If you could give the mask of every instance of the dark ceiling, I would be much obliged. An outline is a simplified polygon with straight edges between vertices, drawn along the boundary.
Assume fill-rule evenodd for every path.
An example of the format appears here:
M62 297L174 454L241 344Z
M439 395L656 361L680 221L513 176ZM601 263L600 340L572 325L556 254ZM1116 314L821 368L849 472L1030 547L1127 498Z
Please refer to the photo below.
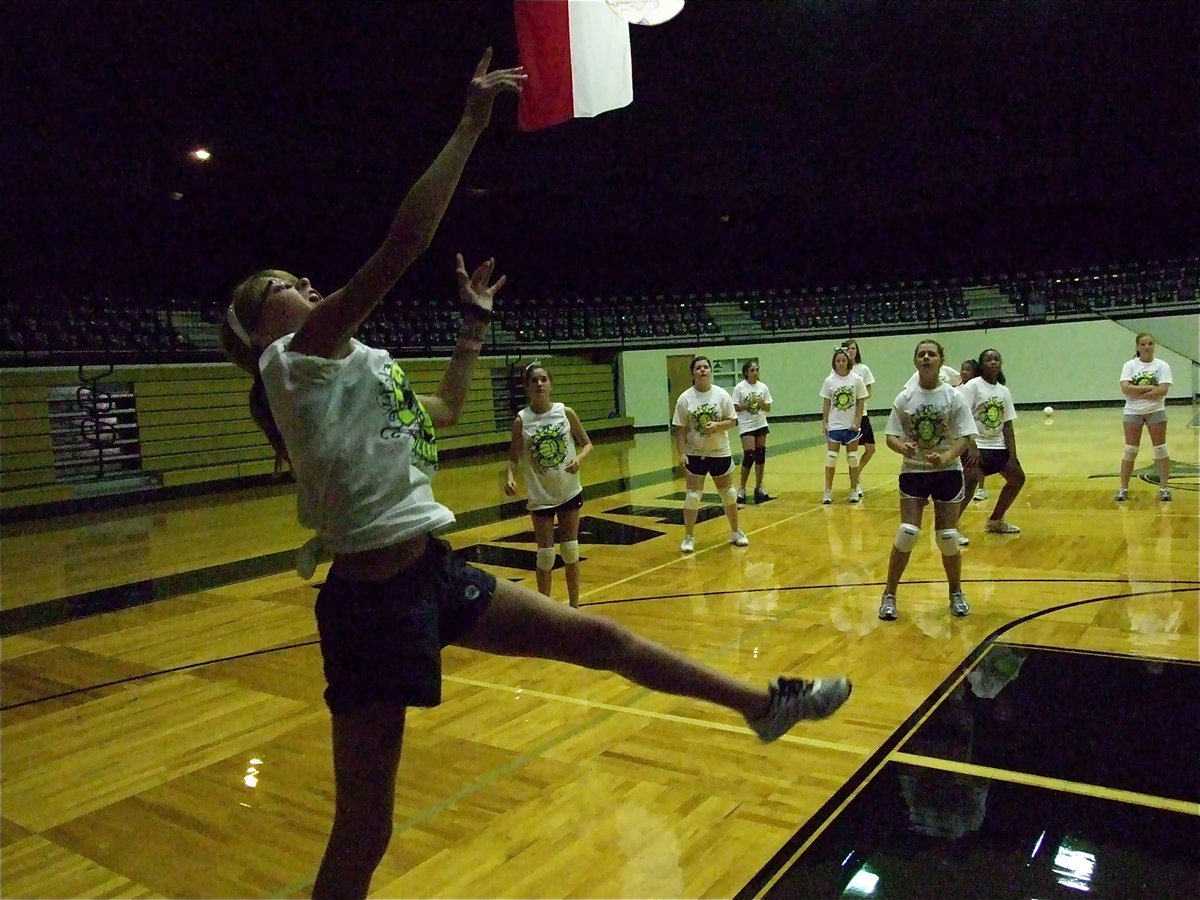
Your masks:
M681 15L661 27L633 27L634 103L625 109L530 134L516 132L514 99L503 97L433 247L404 284L410 293L448 288L454 251L496 255L521 293L734 288L923 273L966 274L993 267L1031 268L1175 255L1196 247L1199 4L1166 0L1063 2L889 2L690 0ZM264 2L191 0L41 0L6 3L11 124L3 138L10 213L14 286L20 290L212 295L265 263L301 270L328 289L373 251L404 192L454 129L468 76L484 45L493 44L499 65L516 63L510 2ZM212 148L212 162L198 167L184 158L195 144Z

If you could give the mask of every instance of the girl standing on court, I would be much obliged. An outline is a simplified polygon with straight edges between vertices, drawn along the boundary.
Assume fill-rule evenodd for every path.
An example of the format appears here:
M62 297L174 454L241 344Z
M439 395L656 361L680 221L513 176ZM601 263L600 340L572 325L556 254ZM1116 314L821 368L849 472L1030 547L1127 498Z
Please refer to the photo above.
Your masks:
M557 516L559 547L565 567L569 604L578 608L580 580L578 530L583 499L579 473L580 465L594 447L576 413L564 404L551 401L552 378L545 366L536 361L525 367L523 381L529 404L518 412L512 427L505 491L509 497L516 494L515 469L520 465L528 497L528 506L537 543L536 574L539 593L551 597L552 572L555 562L555 520Z
M1165 399L1172 382L1171 369L1165 361L1155 359L1156 341L1151 333L1143 332L1136 335L1136 356L1123 365L1120 378L1121 389L1126 398L1123 416L1125 446L1120 468L1120 487L1115 497L1116 501L1127 501L1129 484L1140 443L1143 424L1150 437L1160 486L1159 501L1168 501L1172 499L1169 487L1170 461L1166 440L1167 420Z
M860 497L865 489L862 477L863 472L876 451L876 442L866 403L865 401L860 427L859 490ZM872 386L876 380L871 370L864 362L856 339L848 339L843 341L841 346L848 351L852 365L851 371L862 379L867 391L866 402L870 401L873 391Z
M743 379L734 388L732 397L738 421L738 427L743 449L740 486L737 493L738 504L746 501L746 488L751 468L755 471L754 503L760 503L772 498L762 487L765 464L767 436L770 430L766 420L771 408L772 398L768 386L759 379L759 363L752 360L744 363L742 369Z
M861 423L868 392L861 377L851 371L850 355L845 348L837 347L831 360L832 372L824 381L819 393L822 398L822 430L827 442L823 504L831 504L834 477L840 446L846 446L851 487L849 503L858 503L861 498L859 487L859 464L858 449Z
M968 358L961 363L959 368L960 382L958 386L960 394L967 383L978 375L978 361L973 358ZM973 499L977 501L987 500L988 496L984 480L980 480L973 494ZM970 456L964 456L964 471L970 467ZM965 536L959 542L964 546L969 545L969 541Z
M545 597L464 563L433 535L454 523L454 514L435 500L430 483L437 467L436 427L454 424L462 410L503 277L493 281L494 261L488 260L469 275L460 254L456 269L462 317L458 340L436 392L418 398L396 359L353 338L360 325L429 244L500 91L519 91L526 77L520 68L489 72L490 48L474 71L463 116L451 139L405 197L382 244L345 286L324 297L306 280L275 269L256 273L237 287L220 336L229 357L255 376L251 412L296 475L299 520L318 531L308 550L326 547L334 558L315 605L331 723L336 805L331 833L313 889L314 897L363 897L392 837L396 779L408 706L437 706L441 697L440 650L450 643L484 652L551 659L617 673L646 688L706 700L740 712L761 740L774 740L801 719L827 717L849 697L850 683L842 677L812 681L781 677L764 688L723 674L636 635L610 619L552 603ZM307 577L313 575L315 552L302 562Z
M722 387L712 384L712 364L706 356L698 355L692 359L690 366L694 385L683 392L677 400L673 419L677 456L685 475L684 527L685 535L681 543L681 552L689 553L694 551L694 530L702 497L706 474L711 476L721 498L725 514L731 528L730 543L740 547L748 546L749 541L738 525L737 493L733 485L733 462L728 433L738 422L732 398Z
M929 499L933 501L937 544L948 582L950 614L961 618L971 611L961 588L961 554L957 526L960 504L965 496L961 457L977 427L961 394L939 378L945 355L939 342L929 339L918 342L913 356L918 380L915 387L906 387L895 399L886 429L888 447L903 457L899 481L901 523L890 555L886 586L879 606L879 619L893 620L898 616L896 590L919 536L923 510Z
M1004 517L1025 483L1025 474L1018 459L1013 421L1017 417L1010 390L1006 387L1000 352L989 348L981 354L976 365L977 376L966 381L958 389L972 413L978 433L971 443L964 457L965 495L960 507L960 516L970 504L970 498L987 475L1002 474L1005 484L985 525L985 532L1004 534L1018 534L1021 528L1006 521Z

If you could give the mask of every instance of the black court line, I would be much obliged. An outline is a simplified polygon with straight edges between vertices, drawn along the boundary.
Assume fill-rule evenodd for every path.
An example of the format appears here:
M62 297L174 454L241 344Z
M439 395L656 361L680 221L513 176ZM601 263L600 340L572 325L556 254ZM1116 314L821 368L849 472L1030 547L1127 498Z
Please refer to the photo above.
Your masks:
M295 551L282 551L176 574L137 581L0 611L0 636L9 636L62 624L98 614L122 610L173 597L212 589L233 583L292 571L295 560ZM673 481L678 477L676 469L671 467L584 486L584 500L600 499L639 488ZM454 533L527 516L526 502L518 499L456 515L456 522L447 533ZM779 444L775 452L789 452L823 443L824 438L804 438Z
M734 895L734 900L748 900L758 896L772 879L784 871L796 853L835 819L839 808L869 783L888 756L909 739L922 720L947 697L950 691L999 640L1001 636L1017 626L1044 615L1092 603L1196 590L1196 585L1187 587L1119 593L1060 604L1018 618L998 628L984 639L968 655L892 734L797 831L747 884ZM1161 659L1146 655L1130 655L1135 659ZM1173 663L1183 661L1170 658L1160 658Z
M97 684L80 687L41 697L0 706L0 712L89 692L97 689L131 683L164 675L234 660L253 657L281 651L317 645L320 641L313 640L281 645L226 657L219 657ZM1106 599L1182 592L1200 587L1200 582L1161 582L1172 584L1184 584L1189 586L1168 590L1144 591L1078 601L1029 615L1003 627L987 637L970 659L974 659L1007 629L1047 612ZM699 596L720 596L736 593L784 592L841 588L878 586L882 582L864 582L853 585L837 584L784 586L746 590L704 592ZM1081 582L1071 579L1011 579L999 583L1009 584L1054 582L1089 583L1109 583L1108 578ZM586 604L582 606L679 598L698 596L691 594L662 595ZM930 579L905 582L910 585L929 584L942 584L941 580ZM996 579L975 579L964 583L996 583ZM947 681L953 681L953 674Z

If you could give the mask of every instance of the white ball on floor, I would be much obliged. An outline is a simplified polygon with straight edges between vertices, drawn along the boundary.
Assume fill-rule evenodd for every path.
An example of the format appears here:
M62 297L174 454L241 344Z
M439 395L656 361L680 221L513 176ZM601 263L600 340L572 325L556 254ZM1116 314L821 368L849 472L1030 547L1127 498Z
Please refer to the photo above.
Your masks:
M1054 411L1052 406L1046 406L1043 411L1046 416L1051 416Z

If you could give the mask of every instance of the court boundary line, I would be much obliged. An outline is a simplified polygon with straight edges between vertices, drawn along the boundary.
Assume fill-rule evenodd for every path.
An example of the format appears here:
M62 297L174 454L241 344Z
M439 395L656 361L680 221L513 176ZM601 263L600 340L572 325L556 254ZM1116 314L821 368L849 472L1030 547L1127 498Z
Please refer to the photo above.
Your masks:
M45 696L0 705L1 712L66 698L79 694L213 665L289 650L319 645L319 639L314 639L258 649L238 654L193 662L101 683L83 686ZM592 603L585 606L600 606L619 603L652 601L660 599L672 600L698 596L722 596L730 594L819 590L850 587L875 587L883 582L860 582L852 584L797 585L642 597ZM1152 583L1177 586L1155 590L1139 591L1071 602L1068 606L1102 600L1180 592L1200 588L1200 581L1169 580ZM987 578L963 579L963 584L1058 583L1096 584L1126 583L1128 579L1040 579L1020 578L999 580ZM1014 620L1012 625L1019 624L1044 613L1068 607L1058 606ZM1181 661L1176 658L1138 654L1134 659L1153 659L1171 662ZM905 581L909 585L944 584L940 579ZM785 619L765 620L760 627L765 627ZM740 637L755 636L759 629L755 627ZM1028 644L1033 648L1044 649L1051 645ZM1027 646L1016 641L1016 646ZM1077 651L1091 653L1100 651Z

